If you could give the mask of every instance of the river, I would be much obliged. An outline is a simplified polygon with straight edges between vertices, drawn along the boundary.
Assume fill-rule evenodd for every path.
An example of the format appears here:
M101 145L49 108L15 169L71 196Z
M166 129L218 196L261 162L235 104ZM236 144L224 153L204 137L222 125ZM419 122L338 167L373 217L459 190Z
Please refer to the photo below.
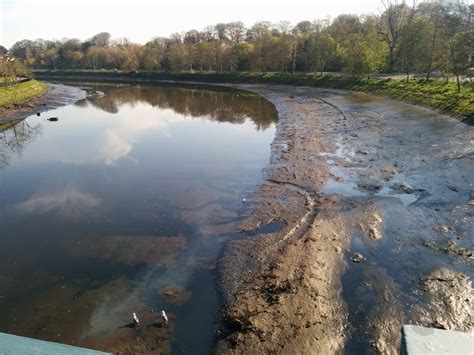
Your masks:
M234 235L247 199L263 176L262 170L268 163L277 114L273 105L258 95L247 92L220 88L165 85L146 86L88 84L90 96L74 104L28 118L2 131L0 135L0 312L2 316L0 331L25 336L111 351L129 351L150 352L161 350L177 353L208 353L212 348L220 300L216 282L215 264L225 240ZM136 312L142 324L138 330L132 328L132 312ZM166 325L161 320L161 310L166 310L170 322ZM137 335L145 340L136 345Z

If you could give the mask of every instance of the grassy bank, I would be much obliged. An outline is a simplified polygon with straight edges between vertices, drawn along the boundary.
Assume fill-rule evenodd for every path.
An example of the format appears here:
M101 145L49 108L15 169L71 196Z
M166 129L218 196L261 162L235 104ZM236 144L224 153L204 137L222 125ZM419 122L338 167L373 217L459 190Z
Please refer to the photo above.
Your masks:
M33 98L43 93L46 89L47 85L42 83L35 80L31 80L6 87L0 85L0 108L4 108L15 105L24 103Z
M444 83L440 81L413 81L407 82L387 79L371 79L353 78L341 76L316 76L301 74L263 73L195 73L183 72L179 73L169 72L131 72L109 71L105 70L95 71L84 70L80 71L60 70L55 71L39 70L35 72L38 77L56 78L68 78L81 80L128 81L156 81L165 80L207 82L216 83L256 83L293 85L344 89L365 92L425 105L453 114L461 118L474 120L474 83L464 83L459 93L454 83Z

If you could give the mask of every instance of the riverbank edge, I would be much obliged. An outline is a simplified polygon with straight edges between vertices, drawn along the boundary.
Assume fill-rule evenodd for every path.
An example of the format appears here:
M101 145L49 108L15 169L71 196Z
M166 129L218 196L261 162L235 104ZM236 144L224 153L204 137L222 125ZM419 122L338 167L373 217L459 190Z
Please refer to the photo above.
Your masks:
M42 83L46 87L40 94L35 96L24 102L7 107L0 107L0 125L5 125L14 122L20 121L31 115L48 111L60 107L75 103L77 101L86 97L86 92L79 88L60 84Z
M474 124L474 83L463 83L461 92L457 92L454 82L446 84L440 81L413 81L407 82L388 79L381 79L353 78L342 76L317 76L302 74L265 73L215 73L161 72L129 72L105 71L35 70L35 75L39 78L51 80L100 81L112 82L151 83L167 82L221 84L266 84L341 89L372 94L403 101L436 109L443 113L447 113L464 122Z
M25 107L29 107L35 101L47 92L48 85L42 82L33 79L12 85L8 87L0 87L0 123L2 120L3 116L9 113L20 110Z

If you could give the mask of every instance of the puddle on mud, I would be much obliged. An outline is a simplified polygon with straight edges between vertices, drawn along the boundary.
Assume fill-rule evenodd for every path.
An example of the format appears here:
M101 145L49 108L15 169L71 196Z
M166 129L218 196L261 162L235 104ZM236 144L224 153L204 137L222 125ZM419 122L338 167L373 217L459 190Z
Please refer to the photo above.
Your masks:
M403 193L399 193L397 190L397 184L392 181L383 184L381 188L377 191L368 191L359 186L357 172L361 168L344 168L336 166L331 166L330 171L335 178L329 178L321 190L325 195L340 195L346 197L355 197L364 196L393 198L399 200L405 207L415 202L419 199L418 194L412 191ZM397 183L402 186L406 186L402 183Z
M141 86L88 84L90 91L101 91L102 95L93 95L72 105L26 120L4 130L0 138L0 224L2 228L0 240L0 311L3 318L0 331L43 339L113 351L132 351L137 336L143 337L140 351L155 352L163 343L170 342L173 354L208 353L213 346L215 322L220 300L216 285L214 264L224 241L232 236L236 222L244 208L241 197L249 194L262 177L262 170L268 162L277 114L273 105L258 95L219 88L198 88L174 86ZM128 327L132 312L136 312L146 325L134 335L134 330ZM166 309L171 321L168 329L159 325L161 309ZM273 232L281 226L271 223L260 228L259 232ZM169 297L187 295L175 304L162 296L163 288ZM45 120L50 116L60 117L54 124Z

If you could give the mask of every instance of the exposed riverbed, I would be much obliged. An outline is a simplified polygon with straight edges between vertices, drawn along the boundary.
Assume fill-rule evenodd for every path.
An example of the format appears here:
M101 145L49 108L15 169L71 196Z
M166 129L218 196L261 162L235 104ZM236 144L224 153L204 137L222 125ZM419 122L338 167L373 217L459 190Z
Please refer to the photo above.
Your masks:
M390 100L338 91L305 88L249 86L275 104L279 112L276 137L272 144L272 159L267 171L267 179L256 191L257 199L241 228L248 230L268 221L279 221L288 225L278 233L258 235L248 240L231 243L223 260L223 282L227 297L223 317L222 340L217 348L224 353L243 353L251 351L258 353L399 353L401 325L414 324L464 331L473 331L472 292L474 233L473 216L474 128L434 111Z

